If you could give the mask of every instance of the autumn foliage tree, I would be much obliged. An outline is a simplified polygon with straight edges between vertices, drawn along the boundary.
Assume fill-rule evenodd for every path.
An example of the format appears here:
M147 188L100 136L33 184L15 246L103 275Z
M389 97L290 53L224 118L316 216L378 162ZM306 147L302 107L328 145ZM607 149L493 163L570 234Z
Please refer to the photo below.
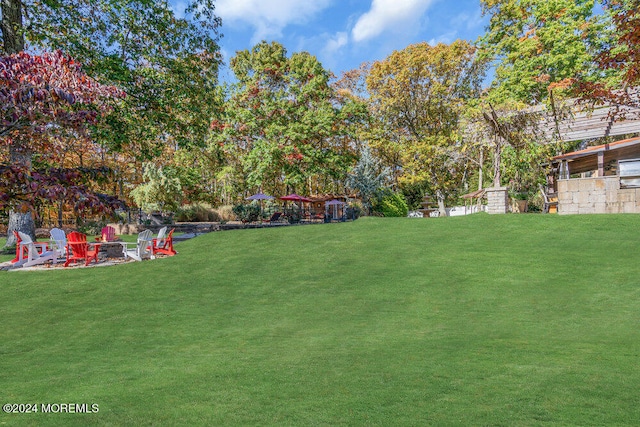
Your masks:
M483 63L477 59L475 47L465 41L457 41L449 45L441 44L434 46L424 43L409 46L401 51L396 51L384 60L374 63L366 80L371 99L373 114L391 134L395 134L401 147L402 167L401 183L427 183L431 191L436 195L441 211L444 211L444 201L460 184L463 167L457 146L461 140L459 122L462 109L466 100L478 95L484 70Z
M109 164L120 171L111 178L112 194L122 194L124 188L140 179L142 161L164 155L169 144L182 147L203 146L216 100L217 73L220 60L217 29L221 22L214 14L214 0L190 0L179 5L184 8L184 16L178 16L168 1L126 0L109 0L105 1L81 0L38 1L34 0L3 0L0 4L2 13L0 53L9 54L19 53L27 46L43 51L60 49L84 65L85 79L120 88L127 96L112 104L107 112L99 107L87 110L86 124L91 128L91 139L86 139L86 128L76 128L53 120L39 139L44 144L56 145L56 149L38 152L26 144L19 145L15 136L11 144L12 166L19 156L25 165L33 158L35 168L50 167L68 169L80 165L85 169L100 170L83 166L83 159L99 156L98 166ZM91 104L73 101L69 105L80 123L84 107ZM28 222L28 213L21 216L14 212L11 228L17 223ZM63 160L46 158L45 153L67 153ZM101 126L92 126L93 114L100 109ZM95 190L101 184L86 182ZM33 230L33 225L25 225L23 231ZM26 194L21 200L30 198Z
M481 5L484 13L490 16L488 31L479 39L480 53L495 64L495 76L492 86L491 100L495 105L504 101L518 101L530 105L546 102L549 98L551 88L556 87L556 97L568 93L569 80L580 74L589 74L593 56L593 48L598 44L597 40L602 32L596 30L601 24L593 12L594 0L482 0ZM583 32L583 28L590 28L595 31Z
M638 94L638 86L640 86L640 51L638 47L640 43L640 10L637 0L604 0L605 12L611 19L613 29L610 41L606 43L596 57L594 62L600 73L598 80L589 79L582 76L576 79L575 89L578 95L582 97L585 102L597 105L609 104L621 106L618 110L613 109L612 114L624 120L631 108L640 108L640 98ZM592 32L592 28L585 28L584 33Z
M347 171L354 158L349 135L351 123L358 120L359 110L348 100L339 98L329 83L330 75L315 57L305 52L294 53L289 57L284 47L278 43L261 42L252 49L238 52L231 62L231 67L238 81L231 89L220 120L214 120L212 124L211 151L223 157L228 164L233 165L238 182L246 189L253 190L262 187L264 191L281 193L290 190L312 192L334 188L344 181Z
M0 58L0 146L7 154L8 164L2 165L2 178L0 182L0 210L14 210L9 226L8 245L13 242L11 230L18 229L33 233L33 224L29 210L39 200L57 201L64 198L73 203L75 208L97 210L108 208L110 203L102 203L101 199L90 192L86 182L80 176L89 174L96 178L107 171L81 169L72 171L53 167L47 171L32 171L32 161L34 156L47 159L49 164L55 163L56 145L65 140L86 140L89 135L89 126L96 122L106 107L108 100L122 96L116 88L102 85L87 76L73 59L58 51L39 55L31 55L24 52Z
M67 0L47 1L21 0L26 18L23 30L29 42L45 50L60 49L82 63L87 74L103 84L116 86L129 95L109 113L108 122L94 137L105 146L114 150L127 150L141 160L148 160L160 156L168 140L177 145L187 147L204 145L213 109L217 103L215 92L221 58L217 41L220 21L214 14L214 0L189 0L180 2L174 7L165 0L150 1L146 0ZM180 16L174 11L183 7L184 14Z
M480 53L495 66L495 77L488 91L474 106L477 110L467 112L471 116L476 113L475 123L471 130L483 133L482 128L489 133L478 142L482 149L487 147L492 154L494 187L503 186L502 177L508 178L512 190L519 191L529 188L534 188L543 175L539 167L556 151L551 143L557 142L543 134L538 126L542 117L526 109L531 106L545 104L552 113L556 121L562 120L568 112L562 108L562 101L573 95L571 87L575 77L581 76L590 81L597 77L598 71L594 65L593 58L603 42L603 38L606 33L606 17L594 13L594 0L481 0L482 11L490 18L487 31L479 40Z

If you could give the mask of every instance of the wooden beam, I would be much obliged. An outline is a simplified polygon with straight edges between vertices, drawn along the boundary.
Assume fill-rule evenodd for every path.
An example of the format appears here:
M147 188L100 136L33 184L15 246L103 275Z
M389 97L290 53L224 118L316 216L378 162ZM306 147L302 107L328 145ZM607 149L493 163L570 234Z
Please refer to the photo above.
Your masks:
M598 177L603 177L604 175L604 152L602 151L600 152L598 152L598 170L597 168L598 173Z

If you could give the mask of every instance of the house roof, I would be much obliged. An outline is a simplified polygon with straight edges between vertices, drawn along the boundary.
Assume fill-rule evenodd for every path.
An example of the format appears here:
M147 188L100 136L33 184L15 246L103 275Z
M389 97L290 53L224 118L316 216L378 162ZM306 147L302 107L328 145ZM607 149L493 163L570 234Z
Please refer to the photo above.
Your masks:
M552 164L558 164L566 160L569 165L569 169L571 173L578 173L596 170L598 169L598 155L603 152L605 164L619 160L640 158L640 137L636 137L601 145L589 147L585 149L557 156L552 159Z

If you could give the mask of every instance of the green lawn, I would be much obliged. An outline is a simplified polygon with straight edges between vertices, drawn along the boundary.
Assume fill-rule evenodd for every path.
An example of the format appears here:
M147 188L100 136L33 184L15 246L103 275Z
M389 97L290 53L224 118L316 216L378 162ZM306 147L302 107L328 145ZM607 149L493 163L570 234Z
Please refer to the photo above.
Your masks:
M0 253L0 263L7 261L8 261L14 258L15 254L11 255L5 255ZM6 242L6 237L0 237L0 249L4 248L4 246Z
M361 219L356 222L211 233L176 245L178 257L100 268L29 272L0 272L0 403L98 403L98 414L0 414L0 425L417 425L640 425L640 284L638 215L562 216L552 215L483 215L434 219Z

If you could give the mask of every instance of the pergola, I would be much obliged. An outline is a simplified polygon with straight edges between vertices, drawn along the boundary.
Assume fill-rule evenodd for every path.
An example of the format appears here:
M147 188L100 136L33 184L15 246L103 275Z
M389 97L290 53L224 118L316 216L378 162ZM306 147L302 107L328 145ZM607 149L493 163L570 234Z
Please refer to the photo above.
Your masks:
M467 214L467 202L469 202L469 211L473 213L474 198L479 209L482 199L486 197L486 189L480 189L473 192L463 195L462 198L465 199L465 214Z
M570 112L569 117L557 118L553 111L548 111L547 107L543 105L532 107L527 111L538 114L542 113L543 117L540 122L540 127L547 138L551 141L555 136L564 141L570 141L591 140L611 136L628 135L640 132L640 109L635 105L640 105L640 88L629 89L632 105L610 104L604 104L591 109L586 108L578 99L571 99L564 102L557 110L568 109Z
M530 108L531 113L542 114L540 125L542 132L549 141L557 138L563 141L588 141L613 136L640 134L640 88L631 88L627 90L629 96L630 104L604 104L588 110L578 99L570 99L557 109L569 110L568 117L559 118L544 105L535 106ZM557 190L557 178L568 178L573 174L592 172L597 176L603 176L616 173L618 161L629 159L640 158L639 138L631 138L623 140L585 148L585 149L559 155L552 159L550 171L547 180L548 187L546 197L554 197Z
M555 140L568 141L587 141L610 136L633 135L637 136L640 132L640 88L628 88L621 99L626 99L629 105L610 103L588 108L582 100L576 99L566 100L550 109L545 105L537 105L518 112L506 113L507 117L512 113L514 118L523 117L523 123L530 122L536 123L536 133L542 137L540 143L549 143ZM572 163L563 174L593 167L601 173L605 173L607 161L613 155L618 159L636 156L634 143L629 141L614 145L610 144L597 147L590 147L586 153L578 152L565 154L554 159L556 166L567 166ZM501 149L506 132L498 119L497 113L492 108L490 112L486 112L484 116L491 129L484 137L495 138L494 147L494 171L499 178ZM508 202L507 188L501 185L498 178L492 187L486 189L488 213L506 213ZM544 192L545 199L557 191L556 178L560 168L552 168L548 177L548 189ZM479 134L473 134L478 128L472 124L468 127L471 138L477 138ZM612 146L616 148L613 152L606 153Z

